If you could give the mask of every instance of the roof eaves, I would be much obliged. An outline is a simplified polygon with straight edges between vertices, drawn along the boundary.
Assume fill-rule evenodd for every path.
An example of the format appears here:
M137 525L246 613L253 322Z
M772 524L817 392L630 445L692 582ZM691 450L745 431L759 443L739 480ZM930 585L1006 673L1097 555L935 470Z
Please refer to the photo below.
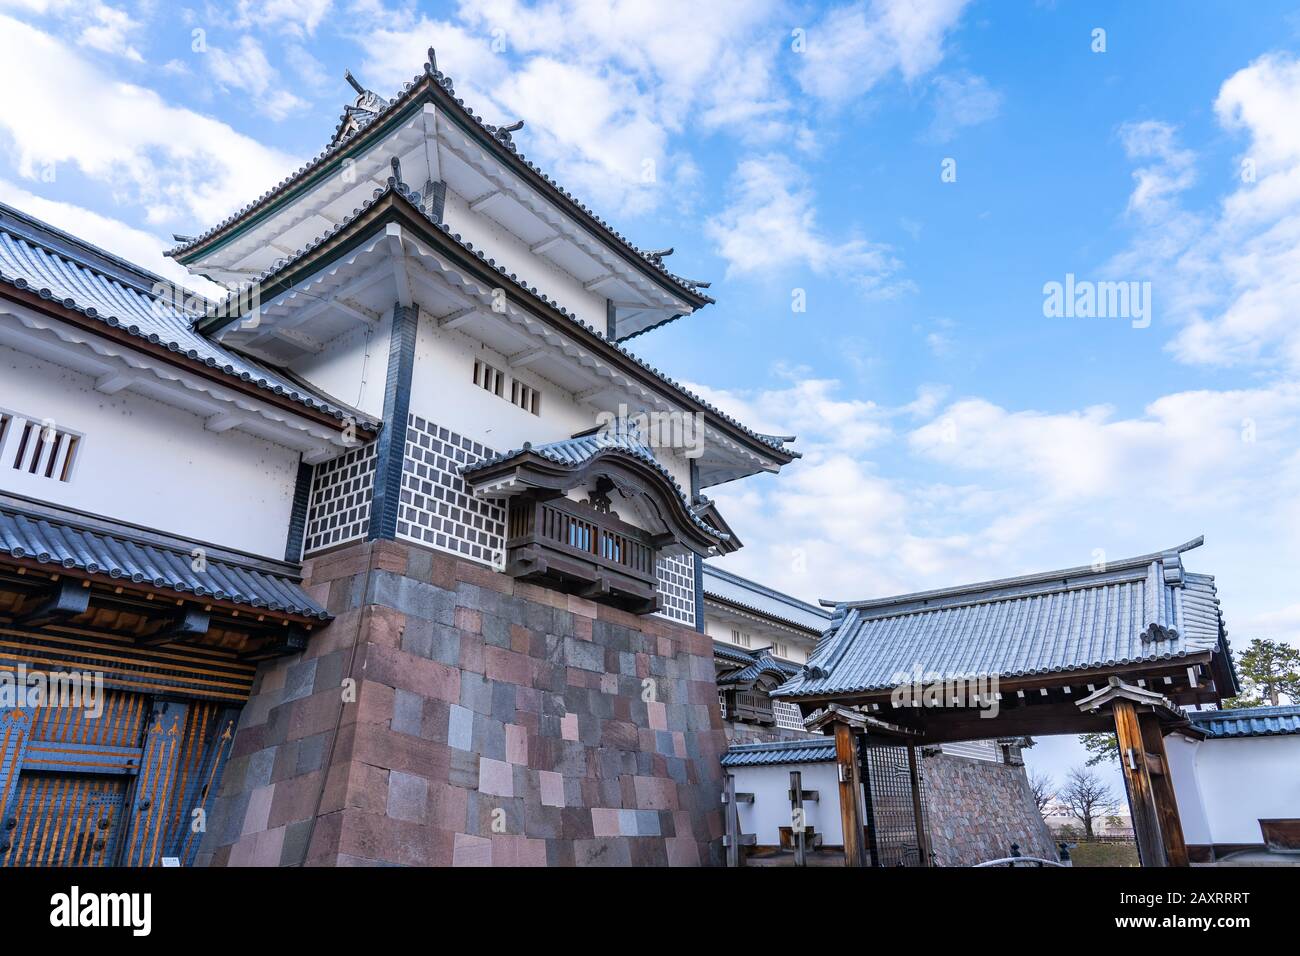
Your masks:
M0 552L12 559L52 566L59 569L165 588L200 599L208 599L320 621L332 620L332 615L309 598L296 579L225 559L210 558L205 573L210 587L198 580L197 574L180 574L177 569L192 568L192 552L184 547L128 533L111 533L72 518L55 518L48 514L6 504L0 511Z
M125 321L115 315L102 313L95 306L84 306L71 296L59 298L48 288L33 285L25 276L10 276L0 269L0 283L35 296L45 301L178 355L285 399L340 421L354 420L363 428L370 430L378 429L379 423L346 406L333 404L317 398L309 391L288 390L264 377L257 377L228 363L223 365L213 356L204 356L176 341L167 339L155 332L146 331L133 322ZM69 258L67 252L15 231L20 240L43 250L46 254L60 258L107 281L122 282L117 276L96 268L93 264ZM256 370L262 366L241 354L240 358ZM152 297L151 289L140 293ZM187 322L194 317L182 314ZM136 292L141 290L136 286L131 286Z
M695 308L714 303L713 299L666 269L660 261L635 245L518 151L509 138L504 140L454 93L453 81L429 62L422 73L415 76L380 110L351 135L333 141L310 160L262 195L203 233L168 250L166 254L182 262L193 261L195 252L248 220L295 187L303 178L358 146L387 120L412 104L424 93L431 93L470 122L497 156L515 165L517 171L539 182L560 204L623 252L644 271L686 296Z
M414 216L432 232L439 232L531 298L557 312L574 326L586 333L597 347L610 348L675 392L777 456L786 464L802 456L800 452L785 448L779 439L754 431L640 358L619 343L605 337L599 330L500 265L420 207L413 197L420 195L405 184L390 176L385 186L377 189L369 200L329 231L273 265L250 281L265 286L281 280L302 259L348 231L354 223L386 197L400 197ZM240 293L232 293L225 302L215 305L197 325L199 332L210 333L231 324L240 317L231 310Z
M1180 556L1184 552L1203 545L1204 537L1199 537L1176 547L1163 551L1107 563L1103 568L1085 566L962 585L953 587L857 601L835 602L835 606L870 612L899 608L898 614L912 613L912 609L901 609L904 605L919 604L945 599L981 599L985 596L994 597L1000 600L1017 596L1019 589L1048 584L1054 590L1071 590L1097 584L1110 583L1109 578L1147 568L1153 563L1171 556Z

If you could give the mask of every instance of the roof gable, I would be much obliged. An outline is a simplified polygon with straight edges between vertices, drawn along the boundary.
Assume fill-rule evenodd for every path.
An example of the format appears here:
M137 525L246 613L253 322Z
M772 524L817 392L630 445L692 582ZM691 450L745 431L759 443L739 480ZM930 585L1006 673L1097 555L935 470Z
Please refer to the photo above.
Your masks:
M390 175L388 183L345 220L253 281L259 286L264 307L302 281L328 267L352 249L381 234L389 224L406 229L440 253L446 255L488 289L502 287L514 292L535 316L642 381L688 412L699 412L730 438L773 462L772 470L799 457L799 453L785 448L782 439L751 430L633 354L514 273L510 273L420 206L420 194ZM200 331L215 335L239 322L238 295L233 293L229 301L217 305L196 325Z
M1214 659L1226 676L1226 635L1212 576L1185 572L1180 553L1200 543L1199 539L1179 548L1123 561L1105 569L1076 569L837 606L833 628L823 637L802 673L776 690L775 696L800 697L888 690L910 680L982 675L1004 678L1054 673L1195 656Z
M271 190L196 238L188 238L167 253L186 265L193 265L243 232L272 217L281 206L303 195L351 159L375 146L393 129L430 103L472 138L477 145L647 279L684 301L692 310L714 301L698 289L708 284L681 279L663 267L663 253L639 249L517 150L508 130L487 124L455 96L452 80L437 69L432 48L429 63L390 101L374 95L345 110L330 145Z
M174 287L160 278L6 206L0 205L0 284L32 293L109 329L119 330L139 341L141 347L154 346L198 362L236 383L244 383L337 421L353 420L364 429L377 429L378 423L287 376L209 339L194 328L195 316L174 299L158 297L153 283ZM210 306L202 297L193 296L194 303Z

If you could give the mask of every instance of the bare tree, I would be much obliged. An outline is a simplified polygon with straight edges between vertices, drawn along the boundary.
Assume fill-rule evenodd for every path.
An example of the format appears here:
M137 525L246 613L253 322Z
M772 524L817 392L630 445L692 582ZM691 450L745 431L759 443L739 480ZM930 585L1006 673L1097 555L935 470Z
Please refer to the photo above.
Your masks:
M1076 767L1069 771L1065 785L1057 796L1075 818L1079 820L1083 828L1083 838L1088 841L1094 838L1094 821L1116 811L1119 802L1111 787L1103 782L1095 772L1085 767Z
M1050 775L1037 771L1030 771L1028 775L1028 781L1040 815L1046 819L1045 809L1049 802L1056 796L1054 781Z

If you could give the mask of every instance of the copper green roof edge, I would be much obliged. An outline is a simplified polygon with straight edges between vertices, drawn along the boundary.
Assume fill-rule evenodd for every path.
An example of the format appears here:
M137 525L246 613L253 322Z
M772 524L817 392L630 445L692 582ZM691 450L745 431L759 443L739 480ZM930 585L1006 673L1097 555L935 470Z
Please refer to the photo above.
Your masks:
M278 208L308 191L345 160L376 146L390 128L401 124L426 101L435 101L440 90L462 116L450 112L445 115L507 164L516 163L525 175L539 178L544 189L599 238L604 237L623 257L659 284L687 297L696 309L716 302L664 268L569 193L517 150L508 149L486 130L485 125L449 88L450 78L426 65L426 72L415 76L392 100L388 107L352 137L332 143L266 193L200 235L168 250L165 254L186 265L195 261L202 249L216 250L271 216Z
M308 595L297 580L226 559L208 559L204 571L195 571L193 550L123 534L114 534L73 521L58 520L37 511L29 511L6 504L0 507L0 552L16 560L27 560L65 570L71 570L168 589L200 599L223 601L253 609L329 621L333 616Z
M589 335L599 347L608 347L654 377L658 382L759 444L764 449L783 457L786 463L802 457L802 453L785 447L778 439L755 431L719 409L658 369L650 365L619 343L604 336L598 330L515 274L508 271L453 231L448 225L433 218L411 201L412 189L390 176L387 184L380 188L348 217L319 237L283 259L252 280L256 284L272 279L269 286L288 288L300 281L298 265L302 259L348 230L383 198L390 195L401 197L406 203L410 212L430 234L441 234L462 252L476 257L482 267L492 270L530 298L557 312L573 326ZM214 313L196 323L196 329L204 334L213 333L237 321L240 316L231 314L226 304L237 298L236 292L223 303L216 304ZM325 258L312 264L305 274L313 274L368 238L371 233L359 233L345 240Z

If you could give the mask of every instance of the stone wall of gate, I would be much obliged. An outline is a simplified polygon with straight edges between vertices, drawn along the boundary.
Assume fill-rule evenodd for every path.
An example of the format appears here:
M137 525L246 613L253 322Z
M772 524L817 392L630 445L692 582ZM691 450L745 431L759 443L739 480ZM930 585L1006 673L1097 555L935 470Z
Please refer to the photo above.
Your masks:
M1050 833L1038 812L1024 767L939 753L923 757L921 767L925 779L932 846L937 864L943 866L966 866L1010 855L1011 843L1019 844L1022 855L1056 859L1057 853Z
M697 865L721 862L720 753L727 747L715 689L712 643L707 636L656 616L640 617L521 582L455 556L400 542L367 542L312 558L306 565L307 587L337 617L300 655L264 664L241 722L198 862L213 865ZM350 678L356 695L346 702L340 689Z

